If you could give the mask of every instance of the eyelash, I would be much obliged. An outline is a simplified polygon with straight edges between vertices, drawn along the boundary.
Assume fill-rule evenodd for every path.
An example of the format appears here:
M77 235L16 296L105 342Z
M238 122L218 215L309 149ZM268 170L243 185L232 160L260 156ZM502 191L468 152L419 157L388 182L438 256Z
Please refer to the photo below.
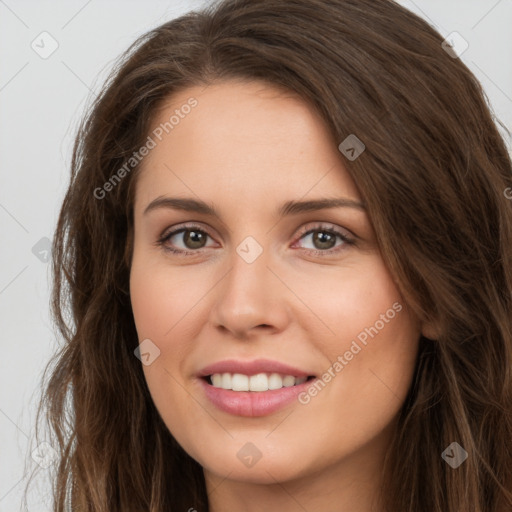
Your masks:
M333 248L324 250L299 248L311 254L322 256L331 255L340 251L346 245L355 245L355 241L332 225L321 223L313 227L306 227L301 229L297 241L310 234L316 232L322 232L332 234L338 236L344 243L336 248ZM206 235L211 238L213 238L205 229L195 224L186 224L168 233L164 232L157 241L156 245L161 247L165 251L184 256L191 255L195 255L203 248L195 250L185 250L172 248L166 244L174 235L188 231L196 231Z

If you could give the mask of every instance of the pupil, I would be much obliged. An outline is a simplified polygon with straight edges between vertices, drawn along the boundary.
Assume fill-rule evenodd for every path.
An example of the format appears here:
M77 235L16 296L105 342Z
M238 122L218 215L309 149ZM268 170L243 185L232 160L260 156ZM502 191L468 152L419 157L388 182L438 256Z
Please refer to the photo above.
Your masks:
M185 241L186 245L190 248L201 248L204 243L204 238L202 233L197 231L189 230L190 231L186 231Z
M313 241L316 246L320 245L320 249L329 249L333 247L335 243L335 238L331 233L324 232L318 231L320 232L315 232L313 237Z

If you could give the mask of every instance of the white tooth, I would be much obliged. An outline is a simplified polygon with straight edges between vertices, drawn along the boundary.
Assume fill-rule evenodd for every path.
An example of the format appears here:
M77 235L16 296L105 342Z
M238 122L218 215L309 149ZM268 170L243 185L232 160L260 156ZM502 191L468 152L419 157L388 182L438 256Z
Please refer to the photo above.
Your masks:
M232 379L231 383L232 385L232 389L235 391L249 391L249 377L246 375L236 373L232 375Z
M243 374L236 374L226 373L211 375L211 380L214 387L237 391L244 391L261 392L269 390L275 390L304 383L308 377L296 377L289 375L282 376L281 374L275 373L268 374L264 373L257 374L249 377Z
M279 389L283 387L283 381L282 377L278 374L276 373L272 373L268 378L268 389L271 390Z
M232 377L230 373L225 373L223 374L222 375L222 380L221 387L224 389L231 390L232 388Z
M212 384L214 387L222 387L222 374L217 374L214 374L211 376Z
M261 391L268 391L268 378L265 373L261 373L251 376L249 379L249 390L258 392Z
M290 375L286 375L283 379L283 386L286 387L290 387L294 385L295 383L295 377Z

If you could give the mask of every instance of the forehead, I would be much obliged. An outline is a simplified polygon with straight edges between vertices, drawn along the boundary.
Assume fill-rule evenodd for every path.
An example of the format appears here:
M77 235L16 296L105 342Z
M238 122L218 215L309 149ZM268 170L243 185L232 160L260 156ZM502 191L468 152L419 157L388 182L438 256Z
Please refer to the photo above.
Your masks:
M355 199L359 198L357 188L345 168L335 140L322 119L308 103L293 93L262 82L227 81L206 86L195 86L177 92L165 102L154 117L150 131L156 145L143 160L137 185L136 200L143 201L167 193L193 194L222 201L235 194L240 204L263 201L281 200L284 195L292 199L312 193L316 196L339 194Z

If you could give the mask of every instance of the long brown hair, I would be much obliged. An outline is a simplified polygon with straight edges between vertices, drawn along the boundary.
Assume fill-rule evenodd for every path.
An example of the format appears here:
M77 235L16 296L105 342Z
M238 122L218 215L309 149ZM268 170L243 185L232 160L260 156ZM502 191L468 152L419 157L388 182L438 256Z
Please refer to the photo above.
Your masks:
M226 0L166 23L138 39L124 54L80 126L73 152L71 179L58 222L53 245L53 315L65 342L49 366L38 417L44 411L58 457L53 476L54 511L63 512L70 501L73 511L107 512L209 510L202 467L182 450L163 423L151 399L139 360L133 355L138 343L128 292L133 218L133 196L138 164L100 199L96 193L145 142L154 113L172 94L189 86L234 79L262 80L297 93L318 110L338 144L354 133L367 147L357 160L343 159L366 204L382 254L404 297L420 319L435 324L435 337L421 339L414 381L401 411L397 431L385 462L383 496L387 512L503 512L512 510L512 203L505 192L512 186L512 163L480 85L465 65L442 48L443 37L421 19L391 0ZM440 455L455 441L469 454L467 460L454 470Z

